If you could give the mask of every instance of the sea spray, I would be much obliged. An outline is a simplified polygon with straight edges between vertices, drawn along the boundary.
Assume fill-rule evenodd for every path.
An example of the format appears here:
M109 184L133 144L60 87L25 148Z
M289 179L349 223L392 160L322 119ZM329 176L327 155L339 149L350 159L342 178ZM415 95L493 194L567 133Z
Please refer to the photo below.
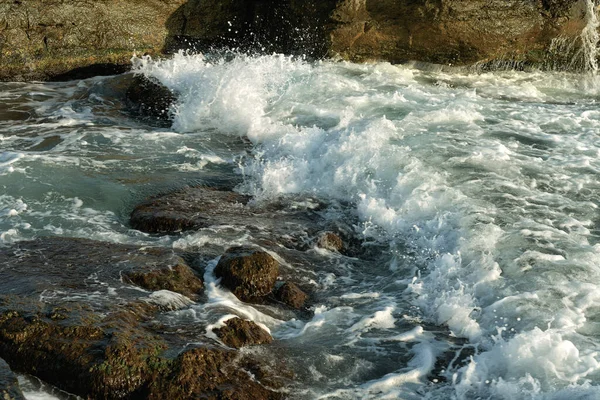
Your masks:
M598 28L600 25L597 14L598 12L598 8L595 3L595 0L586 0L586 25L581 34L582 45L584 62L586 70L595 74L598 70L598 44L600 40L600 37L598 33Z

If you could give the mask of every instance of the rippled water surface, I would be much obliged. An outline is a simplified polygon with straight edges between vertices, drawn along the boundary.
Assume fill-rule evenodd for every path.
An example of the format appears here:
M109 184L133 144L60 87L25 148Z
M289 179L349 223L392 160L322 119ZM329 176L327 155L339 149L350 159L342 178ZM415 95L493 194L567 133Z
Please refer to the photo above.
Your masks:
M200 252L206 244L224 248L237 243L261 244L265 234L219 226L178 236L150 236L128 227L130 209L147 196L195 183L227 185L254 196L257 202L324 203L320 217L347 224L367 250L364 257L350 257L314 248L306 251L306 264L275 252L314 292L313 315L302 319L244 305L220 287L211 275L216 259L205 262L209 304L199 304L168 316L208 327L233 312L267 325L277 342L253 350L284 359L296 376L290 398L517 399L600 399L600 249L598 223L600 156L600 77L591 75L524 72L467 73L436 68L301 61L277 55L257 57L238 56L225 61L181 54L167 61L135 60L136 70L156 79L178 94L171 127L133 117L123 108L124 77L96 78L79 82L0 84L0 245L43 236L76 236L123 243L150 244Z

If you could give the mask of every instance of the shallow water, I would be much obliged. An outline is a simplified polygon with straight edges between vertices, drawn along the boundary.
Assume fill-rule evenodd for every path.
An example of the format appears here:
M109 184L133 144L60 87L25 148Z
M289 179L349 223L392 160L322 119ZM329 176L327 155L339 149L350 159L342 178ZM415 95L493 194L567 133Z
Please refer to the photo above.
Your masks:
M73 236L124 243L160 245L201 252L204 246L222 248L241 243L260 244L270 230L254 231L222 226L176 236L155 237L130 229L127 218L134 205L148 196L190 184L203 183L229 185L254 196L259 204L277 201L308 209L316 201L328 205L318 211L320 217L350 225L369 253L366 257L353 258L315 248L292 260L286 250L269 250L314 290L314 315L307 319L242 304L218 285L211 273L217 259L205 261L208 302L168 314L167 318L211 328L232 313L263 323L278 341L252 350L283 359L297 377L290 389L290 398L517 399L594 399L600 397L600 251L598 221L600 154L600 77L594 75L540 72L469 73L433 67L425 69L385 64L360 65L338 62L308 62L283 56L235 56L227 61L181 54L159 63L146 58L135 60L136 70L156 79L179 94L171 128L131 117L122 106L122 77L96 78L79 82L0 85L0 240L3 245L42 236Z

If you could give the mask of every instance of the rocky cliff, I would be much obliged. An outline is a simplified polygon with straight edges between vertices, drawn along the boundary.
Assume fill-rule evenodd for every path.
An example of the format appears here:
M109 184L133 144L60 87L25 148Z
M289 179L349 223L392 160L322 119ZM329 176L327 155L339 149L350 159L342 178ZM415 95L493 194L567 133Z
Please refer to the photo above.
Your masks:
M83 67L126 64L134 51L157 53L189 48L204 51L208 48L226 46L249 50L303 54L314 57L338 57L354 61L385 60L396 63L411 60L460 65L501 60L539 63L545 60L554 38L561 37L576 42L587 21L586 13L588 0L270 0L108 0L100 1L78 0L17 0L0 3L0 80L46 79L75 76L62 74Z

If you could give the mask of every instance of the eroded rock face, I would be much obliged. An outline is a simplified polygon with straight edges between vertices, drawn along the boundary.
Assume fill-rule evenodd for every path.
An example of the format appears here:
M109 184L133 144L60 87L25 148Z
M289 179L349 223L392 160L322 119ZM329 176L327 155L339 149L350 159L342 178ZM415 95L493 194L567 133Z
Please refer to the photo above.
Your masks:
M229 216L249 214L244 208L250 197L242 195L229 191L224 191L203 187L188 187L179 191L152 198L135 207L131 215L130 221L132 228L151 233L172 233L201 228L220 223L227 220Z
M216 276L222 279L221 284L231 290L240 300L252 302L271 293L279 273L279 263L270 255L266 252L247 247L234 247L227 250L225 254L220 259L214 271Z
M274 340L273 339L270 334L255 323L251 321L238 318L233 318L225 321L225 326L214 330L215 333L228 347L239 348L246 346L270 343Z
M274 3L264 0L237 2L197 1L191 0L169 19L171 48L185 47L185 43L201 43L204 48L223 40L238 47L251 48L254 43L246 43L249 37L269 52L300 53L318 57L337 56L354 61L382 60L395 63L413 60L456 65L472 64L479 61L508 60L542 63L552 40L558 36L577 37L585 25L585 0L517 0L499 1L477 0L362 0L287 1ZM224 20L230 21L232 25L222 25Z
M65 238L47 238L26 242L19 242L13 248L0 249L0 354L14 370L33 375L62 389L86 398L118 399L137 398L189 398L205 394L207 398L252 398L276 399L281 396L251 378L237 363L237 354L210 347L182 350L191 341L191 337L163 333L166 329L156 321L165 299L153 298L152 294L176 295L166 290L154 291L150 296L121 279L121 272L139 278L144 286L169 286L168 279L173 278L175 282L171 287L177 289L182 280L193 280L182 259L168 249L148 248ZM182 292L199 290L197 282L183 286ZM203 340L195 334L194 341ZM240 397L237 392L247 393Z

